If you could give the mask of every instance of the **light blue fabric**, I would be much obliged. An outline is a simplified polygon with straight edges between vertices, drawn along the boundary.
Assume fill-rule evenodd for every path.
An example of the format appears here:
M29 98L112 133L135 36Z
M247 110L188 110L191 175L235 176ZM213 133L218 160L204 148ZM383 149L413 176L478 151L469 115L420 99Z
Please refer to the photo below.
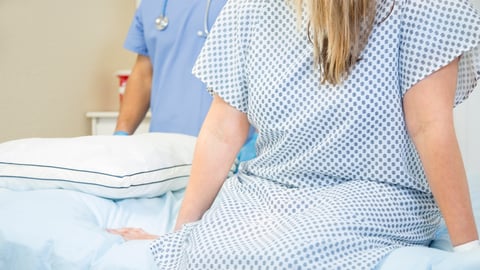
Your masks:
M403 270L408 269L423 270L421 269L430 270L436 269L449 270L455 270L459 269L466 270L476 270L479 268L472 268L469 263L465 263L461 260L470 256L466 254L456 254L441 250L424 247L420 247L404 247L393 251L377 269L380 270Z
M459 253L449 253L449 255L446 255L444 259L440 262L432 265L432 270L459 270L457 269L466 270L476 270L480 269L480 250L472 250L467 252Z
M150 241L137 241L125 242L120 237L105 233L104 228L113 228L125 226L142 227L151 232L161 234L172 230L183 195L184 190L167 194L161 197L144 199L109 200L74 191L62 190L48 190L16 192L0 188L0 269L67 270L75 269L104 270L149 270L157 269L149 250ZM376 270L403 270L407 269L422 270L480 270L480 257L478 251L456 254L438 249L443 247L431 245L436 247L406 247L398 249L387 256ZM477 225L480 225L480 174L469 175L473 206L477 220ZM446 230L441 229L435 237L442 237L444 241L443 249L451 247Z
M256 133L252 133L240 151L238 155L238 161L241 162L249 160L255 157L256 155L256 147L255 149L256 141L258 134Z
M142 250L140 246L149 244L141 242L135 243L126 242L119 236L108 233L105 228L141 227L152 233L160 235L172 231L184 191L169 192L160 197L145 199L126 199L117 201L98 197L79 192L66 190L43 190L18 192L0 188L0 269L74 270L79 269L148 269L149 262L154 262L147 246ZM124 267L117 267L119 263L123 263Z
M256 142L258 135L252 128L246 142L243 146L239 152L235 161L235 166L234 173L237 173L240 163L244 161L247 161L255 157L256 157Z
M429 247L406 247L395 250L384 259L377 269L380 270L402 270L407 269L424 270L476 270L480 269L480 251L479 249L468 252L460 253L452 253L453 250L445 223L442 223L434 239ZM480 231L480 174L477 172L468 173L469 184L472 204L478 230Z
M403 270L407 269L424 270L476 270L480 269L480 250L474 250L462 253L454 253L432 248L422 247L403 247L392 252L376 270Z
M90 270L106 270L110 269L121 270L156 270L157 268L149 249L150 240L136 240L134 241L129 241L115 245L111 248L97 261L93 264Z
M169 20L169 24L165 30L161 31L156 29L155 20L162 12L163 1L153 0L142 0L133 20L124 45L125 48L139 54L148 56L154 67L150 108L152 113L150 131L155 132L174 132L197 136L204 118L209 108L212 99L202 82L191 74L192 67L206 39L197 35L198 31L204 30L204 18L207 4L207 0L177 1L169 1L166 7L166 15ZM212 0L208 15L208 26L211 28L218 14L226 1L222 0Z
M122 131L118 130L120 131L115 131L113 135L122 136L126 136L130 135L129 133L125 131Z

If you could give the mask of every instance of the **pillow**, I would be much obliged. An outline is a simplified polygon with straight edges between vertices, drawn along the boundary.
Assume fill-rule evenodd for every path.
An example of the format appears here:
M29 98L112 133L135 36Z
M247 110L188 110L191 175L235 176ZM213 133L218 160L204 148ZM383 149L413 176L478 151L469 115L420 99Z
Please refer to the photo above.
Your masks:
M9 141L0 144L0 186L13 190L62 189L76 190L103 197L114 199L141 197L152 197L161 195L168 191L178 190L186 186L190 172L196 137L181 134L169 133L146 133L132 136L115 136L111 135L87 136L68 138L32 138Z

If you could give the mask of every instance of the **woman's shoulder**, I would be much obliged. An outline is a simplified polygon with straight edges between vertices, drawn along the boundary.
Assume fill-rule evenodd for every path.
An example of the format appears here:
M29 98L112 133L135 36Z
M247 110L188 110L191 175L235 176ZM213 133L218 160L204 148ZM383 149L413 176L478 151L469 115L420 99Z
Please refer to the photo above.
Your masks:
M215 23L215 28L221 29L224 31L228 30L234 31L238 33L249 32L253 29L264 16L266 7L271 0L227 0L227 1L222 10Z
M423 13L436 13L438 12L446 14L448 13L453 14L463 15L466 10L474 11L475 9L472 4L470 0L393 0L379 0L379 2L388 2L393 1L395 6L403 11L407 15L413 15L418 12ZM431 18L434 19L446 19L444 18Z
M223 10L225 10L229 11L229 10L233 11L237 14L248 13L253 14L258 13L258 12L263 10L272 0L227 0Z

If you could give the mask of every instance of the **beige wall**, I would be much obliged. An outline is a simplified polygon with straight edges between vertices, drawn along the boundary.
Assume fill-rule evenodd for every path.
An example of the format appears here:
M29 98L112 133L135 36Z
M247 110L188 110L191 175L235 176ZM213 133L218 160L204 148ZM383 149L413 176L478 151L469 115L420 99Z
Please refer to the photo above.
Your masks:
M120 69L130 69L136 56L122 48L123 42L135 10L136 0L89 0L75 1L53 0L0 0L0 142L13 139L32 137L60 137L81 136L90 134L90 124L85 115L87 111L118 111L117 80L113 73Z
M121 48L138 0L84 0L80 1L48 0L0 0L0 142L14 139L30 137L63 137L89 135L90 131L90 124L85 116L86 111L114 111L118 110L117 89L117 81L113 74L117 69L130 69L136 56ZM465 120L466 109L460 108L457 118L460 127L470 127L459 129L463 149L478 149L468 144L467 137L478 138L476 134L480 133L477 121L471 124ZM479 98L469 101L476 112L467 115L477 115ZM471 0L476 6L480 8L480 0ZM478 155L471 159L478 163Z

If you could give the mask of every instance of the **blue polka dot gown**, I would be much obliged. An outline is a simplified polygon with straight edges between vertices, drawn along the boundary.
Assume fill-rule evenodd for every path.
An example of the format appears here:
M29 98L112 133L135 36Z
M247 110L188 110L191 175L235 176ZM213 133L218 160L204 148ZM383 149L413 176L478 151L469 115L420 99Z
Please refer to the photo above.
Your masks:
M395 248L412 245L427 245L437 229L441 216L429 189L419 157L406 131L402 108L402 97L413 85L461 55L455 106L469 96L480 76L480 15L466 0L378 0L374 28L359 61L341 85L320 84L321 75L313 63L313 50L307 36L306 21L297 27L295 11L283 0L230 0L217 20L194 68L194 73L207 84L208 89L242 112L247 113L249 120L258 130L257 157L240 165L239 173L226 181L213 205L200 221L185 225L182 230L161 237L152 243L151 248L159 269L373 269L382 258Z

